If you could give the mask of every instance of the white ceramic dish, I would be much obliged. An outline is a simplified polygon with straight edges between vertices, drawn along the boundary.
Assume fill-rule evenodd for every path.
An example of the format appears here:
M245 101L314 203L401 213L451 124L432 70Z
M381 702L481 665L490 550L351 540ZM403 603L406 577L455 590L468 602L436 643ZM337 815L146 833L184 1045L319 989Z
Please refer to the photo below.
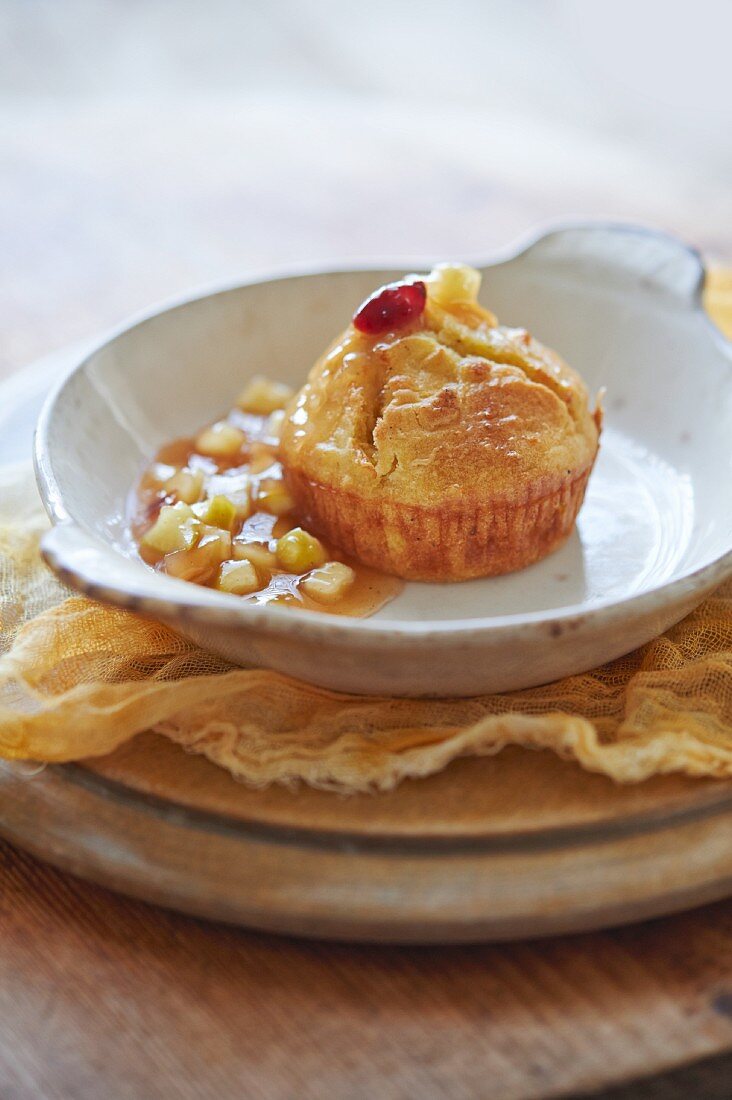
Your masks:
M122 518L125 497L145 462L164 441L187 433L227 408L249 374L260 372L298 386L315 358L373 287L402 274L404 268L290 276L229 288L162 309L118 332L83 361L48 399L39 422L35 447L39 486L54 526L42 545L47 561L71 586L99 599L159 619L235 662L272 667L306 680L344 691L401 694L469 694L522 688L590 668L641 645L687 613L732 570L732 352L700 308L703 268L696 253L662 234L622 226L586 225L557 229L485 267L481 298L505 323L524 325L581 371L591 390L606 386L606 425L599 458L575 535L559 552L519 574L453 585L409 584L398 598L367 621L250 605L232 597L156 574L129 556Z

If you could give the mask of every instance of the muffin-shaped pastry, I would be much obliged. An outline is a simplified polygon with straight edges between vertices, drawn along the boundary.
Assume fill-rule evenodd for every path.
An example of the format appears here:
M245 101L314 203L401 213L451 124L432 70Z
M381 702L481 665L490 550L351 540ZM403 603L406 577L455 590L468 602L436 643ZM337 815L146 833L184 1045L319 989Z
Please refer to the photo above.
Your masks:
M600 411L590 412L584 382L556 354L536 341L524 329L499 326L495 317L476 302L481 278L475 269L443 264L426 277L413 276L379 290L360 307L349 326L312 369L307 382L288 406L281 435L281 456L290 490L306 525L366 564L411 580L448 581L504 573L530 565L559 546L572 531L598 450Z

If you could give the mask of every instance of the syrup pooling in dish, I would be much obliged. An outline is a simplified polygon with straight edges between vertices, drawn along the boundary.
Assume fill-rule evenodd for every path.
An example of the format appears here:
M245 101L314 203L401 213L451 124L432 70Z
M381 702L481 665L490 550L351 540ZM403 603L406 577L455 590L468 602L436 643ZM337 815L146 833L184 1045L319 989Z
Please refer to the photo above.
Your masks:
M301 525L294 511L294 503L284 483L282 467L278 459L279 431L291 390L284 385L257 377L252 380L227 417L203 429L196 437L177 440L163 447L142 477L131 502L130 528L142 559L152 567L171 576L233 594L256 604L274 604L355 616L372 614L402 588L399 581L344 558Z

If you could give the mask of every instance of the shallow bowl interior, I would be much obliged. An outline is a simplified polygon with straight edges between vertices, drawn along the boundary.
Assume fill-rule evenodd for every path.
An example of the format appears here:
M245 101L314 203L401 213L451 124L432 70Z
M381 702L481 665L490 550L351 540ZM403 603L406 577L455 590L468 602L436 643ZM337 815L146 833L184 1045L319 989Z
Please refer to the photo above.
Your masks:
M412 584L378 615L384 621L486 620L599 606L662 586L719 558L732 547L732 391L729 353L702 313L698 303L699 262L691 252L664 236L608 227L578 227L549 234L516 255L484 267L481 299L505 323L525 326L580 370L592 392L605 388L606 424L600 456L575 535L560 551L520 574L447 586ZM140 469L162 443L189 432L225 411L249 375L258 372L299 386L315 358L347 321L356 306L374 287L403 273L404 268L305 275L260 282L212 293L159 312L124 330L90 356L62 387L43 419L41 446L52 511L125 554L124 503ZM161 591L179 599L180 583L160 577Z

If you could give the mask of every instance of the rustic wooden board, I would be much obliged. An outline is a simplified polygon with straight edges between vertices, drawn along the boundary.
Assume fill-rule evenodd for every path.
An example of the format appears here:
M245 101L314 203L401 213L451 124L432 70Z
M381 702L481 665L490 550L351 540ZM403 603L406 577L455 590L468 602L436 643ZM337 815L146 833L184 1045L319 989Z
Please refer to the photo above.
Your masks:
M344 797L308 789L253 791L232 780L225 772L156 735L146 733L105 759L50 767L33 776L10 766L0 771L1 834L54 864L109 887L182 911L267 930L330 938L393 942L451 942L517 938L612 926L691 907L732 894L732 784L667 777L635 787L621 787L548 754L512 748L493 758L460 760L430 779L405 783L393 793Z

